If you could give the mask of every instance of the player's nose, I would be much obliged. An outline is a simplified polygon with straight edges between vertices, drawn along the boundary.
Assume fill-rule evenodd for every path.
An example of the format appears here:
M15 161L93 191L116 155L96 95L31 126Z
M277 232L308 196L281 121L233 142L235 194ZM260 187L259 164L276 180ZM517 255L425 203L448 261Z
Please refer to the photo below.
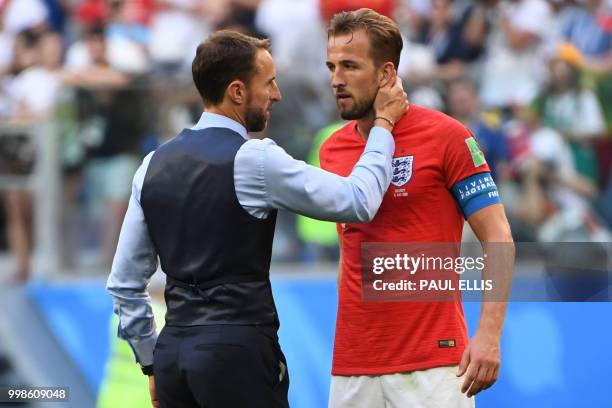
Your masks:
M335 71L331 73L331 84L333 88L338 88L342 87L346 85L344 78L339 74L339 70L335 70Z

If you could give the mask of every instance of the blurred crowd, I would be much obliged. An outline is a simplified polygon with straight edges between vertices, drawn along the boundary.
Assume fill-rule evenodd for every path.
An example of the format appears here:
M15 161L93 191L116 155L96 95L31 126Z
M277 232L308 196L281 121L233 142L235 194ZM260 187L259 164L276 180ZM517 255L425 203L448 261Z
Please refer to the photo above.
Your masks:
M325 65L327 21L338 11L368 6L397 20L404 36L404 50L398 70L413 103L444 111L468 126L480 143L498 185L517 241L609 241L612 222L612 1L603 0L0 0L0 174L26 174L33 169L32 129L43 123L52 123L53 131L43 137L58 137L62 179L62 261L65 268L79 268L79 254L93 249L101 266L109 266L131 190L131 177L145 154L198 119L202 107L191 83L190 64L198 43L215 30L225 28L271 39L283 101L276 106L266 133L295 157L317 164L316 151L338 120ZM334 225L309 223L283 212L280 216L273 258L286 261L337 259ZM4 203L0 231L15 259L15 280L28 278L32 248L33 191L0 183Z

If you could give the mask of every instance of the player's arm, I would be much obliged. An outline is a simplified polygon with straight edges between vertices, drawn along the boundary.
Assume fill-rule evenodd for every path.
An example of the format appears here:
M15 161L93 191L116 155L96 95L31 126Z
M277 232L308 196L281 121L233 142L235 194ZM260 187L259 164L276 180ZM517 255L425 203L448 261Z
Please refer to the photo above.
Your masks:
M119 317L119 325L118 336L129 343L135 355L136 360L149 374L153 363L153 350L157 337L151 303L147 287L151 277L157 269L157 253L150 238L140 202L140 192L148 164L152 154L149 154L144 160L134 177L128 208L123 222L111 272L107 282L106 289L113 297L114 311Z
M479 325L476 333L465 349L457 374L459 376L466 375L461 391L470 397L493 384L497 378L500 361L500 338L506 307L507 292L509 288L514 257L514 247L509 227L496 185L491 175L483 153L473 135L461 125L450 121L451 128L444 151L443 165L447 184L465 218L469 223L482 245L486 255L482 279L492 279L493 288L492 292L484 292Z
M511 283L514 258L514 245L509 225L502 204L498 203L481 208L469 216L467 220L475 234L482 244L486 256L482 279L491 280L493 287L490 292L483 292L480 317L477 330L465 351L459 367L459 375L467 373L461 390L470 397L494 384L497 379L501 360L500 353L500 340L506 311L507 299Z

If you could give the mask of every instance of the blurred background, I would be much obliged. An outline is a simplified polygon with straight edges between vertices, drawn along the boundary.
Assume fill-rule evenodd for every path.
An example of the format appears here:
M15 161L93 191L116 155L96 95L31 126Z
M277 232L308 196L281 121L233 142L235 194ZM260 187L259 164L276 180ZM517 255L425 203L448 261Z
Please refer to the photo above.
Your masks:
M147 385L127 346L116 339L116 322L111 317L111 299L103 290L131 190L131 179L143 156L199 119L202 107L192 82L190 65L197 45L216 29L227 28L271 39L283 101L275 106L266 134L295 157L318 166L318 147L340 125L325 66L327 21L338 11L369 7L394 18L401 27L405 43L399 70L412 103L443 111L464 123L480 143L497 183L517 242L611 242L612 219L612 0L5 0L0 0L0 325L0 385L68 386L71 402L44 406L147 407ZM498 384L478 397L478 407L612 407L612 390L607 368L612 364L608 343L612 333L610 303L511 303L503 337L503 366ZM335 226L280 212L273 251L273 284L281 321L281 342L287 356L291 379L290 399L293 407L326 407L337 297L335 283L338 254ZM470 330L476 329L478 303L465 303ZM164 279L158 272L151 291L160 292ZM572 256L575 263L590 254L578 252ZM475 241L467 226L464 240ZM163 322L163 309L160 305L157 322Z

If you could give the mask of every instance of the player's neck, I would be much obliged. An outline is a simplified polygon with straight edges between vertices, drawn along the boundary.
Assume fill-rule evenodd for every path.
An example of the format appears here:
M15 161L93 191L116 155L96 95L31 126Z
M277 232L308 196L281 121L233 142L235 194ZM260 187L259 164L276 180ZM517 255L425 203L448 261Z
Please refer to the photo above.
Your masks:
M370 131L374 124L374 115L373 111L371 111L363 117L357 120L357 130L362 139L367 142Z

